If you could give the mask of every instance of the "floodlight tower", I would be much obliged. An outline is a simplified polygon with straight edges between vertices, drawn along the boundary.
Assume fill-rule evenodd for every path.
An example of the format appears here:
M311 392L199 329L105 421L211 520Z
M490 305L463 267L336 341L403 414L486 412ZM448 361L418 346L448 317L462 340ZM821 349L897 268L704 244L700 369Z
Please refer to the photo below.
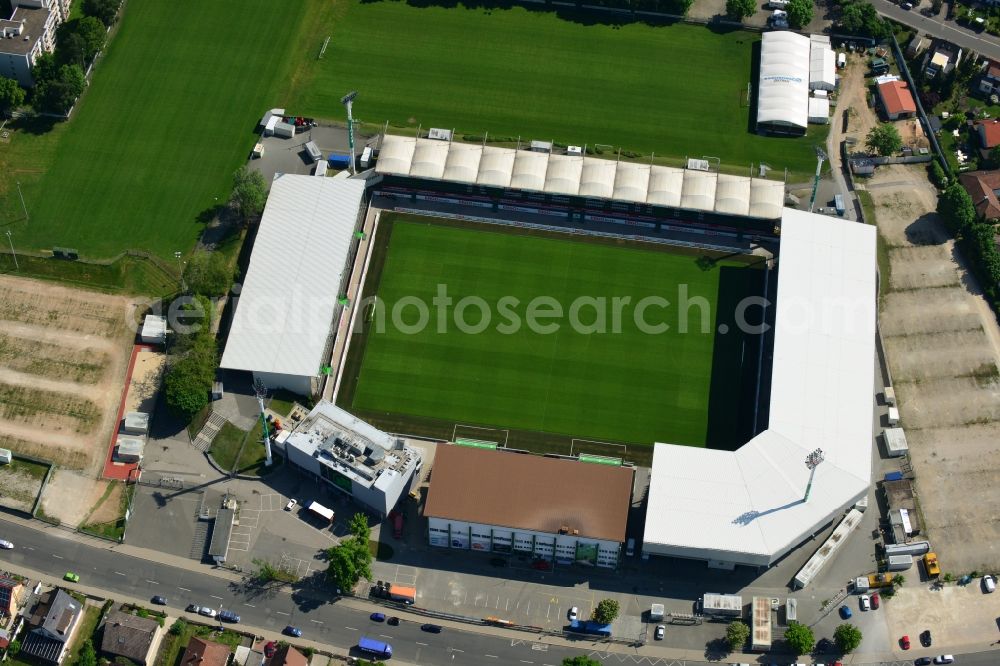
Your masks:
M817 157L817 165L815 177L809 207L809 212L813 211L819 184L823 162L827 159L827 155L823 149L817 146L815 149Z
M816 449L807 455L805 463L810 472L809 482L808 482L803 503L808 501L814 477L816 467L824 461L824 452L820 449Z
M273 464L270 439L264 405L264 399L266 396L266 388L259 378L254 381L254 389L258 402L263 430L263 443L265 447L265 465L269 467Z
M353 100L358 96L358 91L352 91L341 98L341 103L346 107L347 115L347 123L349 146L350 154L351 158L350 163L350 170L352 175L356 175L355 160L354 137L353 125L352 108Z

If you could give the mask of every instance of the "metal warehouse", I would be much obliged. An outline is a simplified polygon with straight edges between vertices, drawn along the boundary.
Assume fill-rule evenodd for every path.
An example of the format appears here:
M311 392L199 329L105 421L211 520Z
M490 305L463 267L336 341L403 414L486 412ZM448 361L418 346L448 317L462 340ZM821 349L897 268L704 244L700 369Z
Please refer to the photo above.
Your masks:
M633 472L629 467L590 463L572 459L545 457L500 449L489 450L459 445L442 444L437 447L432 481L424 513L429 520L429 541L432 546L483 551L532 553L535 557L567 564L578 562L604 567L616 567L621 553L632 492Z

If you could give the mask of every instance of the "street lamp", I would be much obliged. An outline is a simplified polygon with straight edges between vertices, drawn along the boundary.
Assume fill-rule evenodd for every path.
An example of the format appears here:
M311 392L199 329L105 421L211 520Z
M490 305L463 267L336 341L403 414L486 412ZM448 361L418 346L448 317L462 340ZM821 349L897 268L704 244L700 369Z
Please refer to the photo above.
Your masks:
M346 107L347 115L347 122L348 136L350 155L350 170L352 175L356 175L355 160L354 139L352 109L352 103L359 93L356 91L352 91L341 98L341 103Z
M21 203L22 203L22 207L24 211L26 221L30 221L30 217L28 212L26 206L21 188L20 182L16 183Z
M16 270L19 272L19 266L16 255L12 241L11 231L6 229L6 235L7 235L15 265Z
M805 462L806 466L810 471L810 475L803 502L807 502L809 497L813 481L816 467L824 461L824 452L820 449L816 449L807 455Z

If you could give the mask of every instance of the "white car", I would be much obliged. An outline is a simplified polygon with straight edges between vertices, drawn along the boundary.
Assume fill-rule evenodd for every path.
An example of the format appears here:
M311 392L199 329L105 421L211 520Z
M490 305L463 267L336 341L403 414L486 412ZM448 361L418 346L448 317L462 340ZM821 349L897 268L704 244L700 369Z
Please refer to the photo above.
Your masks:
M933 661L934 664L949 664L954 663L955 659L952 655L941 655L934 658Z
M198 613L201 615L206 616L212 618L216 617L217 613L214 609L207 607L200 607Z
M570 621L574 621L578 619L578 614L579 610L578 607L574 606L569 609L567 616Z
M861 611L868 611L870 608L870 596L865 594L860 596L859 601Z
M665 632L665 625L662 624L657 626L655 631L654 638L657 640L663 640Z
M5 540L0 540L0 549L12 549L14 548L14 544L12 542Z
M290 498L288 502L285 507L286 512L287 511L292 511L295 507L297 504L297 500L294 498Z

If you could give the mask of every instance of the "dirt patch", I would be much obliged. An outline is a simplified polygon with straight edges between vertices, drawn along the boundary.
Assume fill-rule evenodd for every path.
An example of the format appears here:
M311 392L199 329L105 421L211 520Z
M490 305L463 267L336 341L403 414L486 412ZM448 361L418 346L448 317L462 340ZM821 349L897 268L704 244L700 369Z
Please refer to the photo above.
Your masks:
M121 505L122 497L124 490L124 484L120 482L108 481L103 493L85 520L89 524L98 524L112 522L117 520L122 517Z
M59 469L53 473L43 495L41 508L45 515L59 519L63 525L78 526L103 495L109 482L95 479L90 476L65 470Z
M151 414L154 408L156 396L167 357L162 353L156 351L144 350L137 352L126 400L126 411L136 411Z
M40 491L45 471L44 466L32 464L22 464L17 461L0 469L0 506L26 512L30 512L37 496Z

